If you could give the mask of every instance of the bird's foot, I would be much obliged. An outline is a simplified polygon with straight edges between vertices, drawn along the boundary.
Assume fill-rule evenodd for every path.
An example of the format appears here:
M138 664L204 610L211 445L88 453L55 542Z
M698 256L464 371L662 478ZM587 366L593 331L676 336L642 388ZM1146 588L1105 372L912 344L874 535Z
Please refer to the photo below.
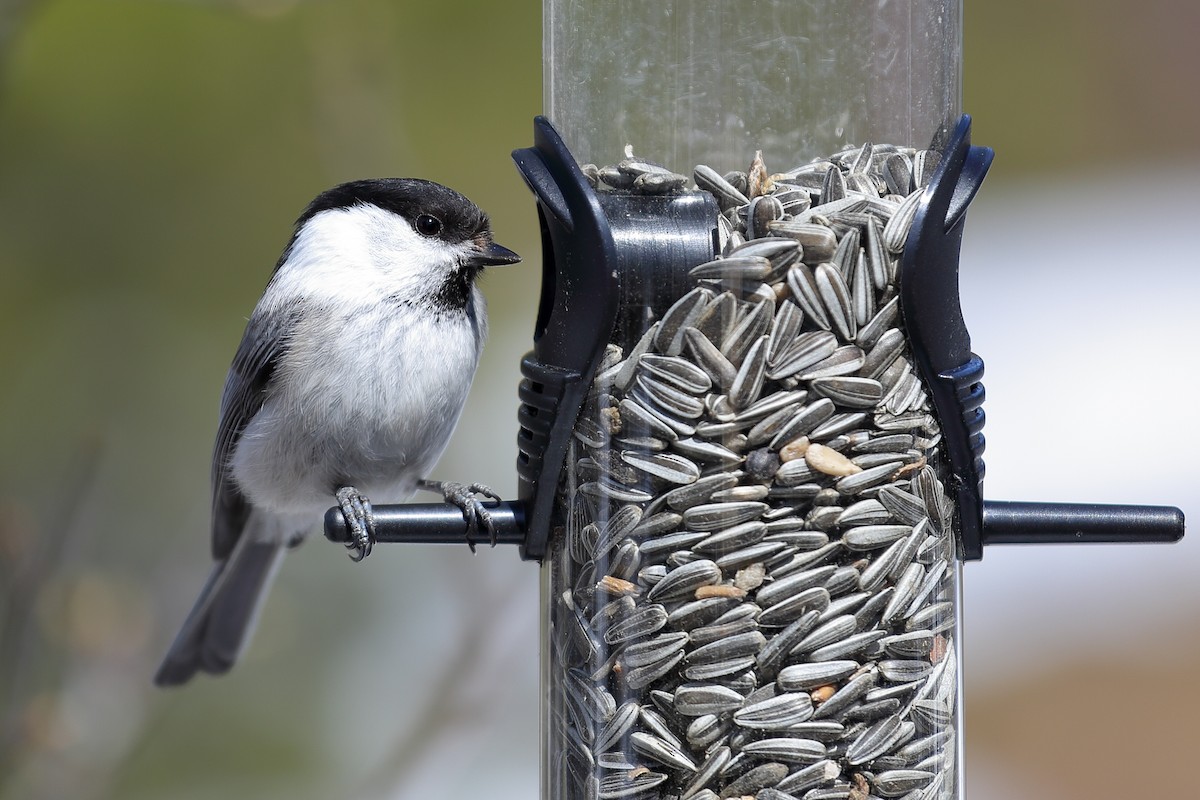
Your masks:
M351 485L338 489L335 495L344 518L351 535L346 547L352 560L359 562L371 554L375 540L375 525L371 504L367 497Z
M487 486L479 483L465 484L455 482L429 481L420 481L420 488L441 494L446 501L460 507L467 526L466 539L471 551L475 552L475 538L481 527L488 532L490 544L494 547L497 542L497 534L492 516L477 495L499 502L503 499Z

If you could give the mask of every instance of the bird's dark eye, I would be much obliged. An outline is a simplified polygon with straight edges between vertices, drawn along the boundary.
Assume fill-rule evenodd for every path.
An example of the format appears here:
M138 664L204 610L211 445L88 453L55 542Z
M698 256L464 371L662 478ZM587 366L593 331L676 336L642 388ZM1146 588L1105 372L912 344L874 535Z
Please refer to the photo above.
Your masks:
M441 220L429 214L421 214L416 218L415 225L416 229L421 235L429 237L438 235L443 230L443 224Z

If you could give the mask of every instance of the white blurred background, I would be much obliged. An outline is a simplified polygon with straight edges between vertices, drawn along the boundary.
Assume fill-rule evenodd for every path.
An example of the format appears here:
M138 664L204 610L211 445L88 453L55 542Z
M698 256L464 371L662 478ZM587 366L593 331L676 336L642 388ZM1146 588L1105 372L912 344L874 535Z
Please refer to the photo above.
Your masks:
M317 191L340 180L376 174L418 174L456 186L492 212L498 240L527 256L524 265L485 276L494 329L467 412L436 476L484 481L512 497L518 359L529 347L539 258L533 206L507 155L528 143L540 95L539 4L131 0L0 0L0 584L0 798L314 798L533 797L538 790L537 569L509 549L382 547L361 566L319 539L289 555L247 659L228 676L167 693L150 689L149 676L208 570L208 464L219 387L243 325L298 212ZM997 148L997 162L969 214L962 264L962 302L975 349L987 362L987 496L994 499L1173 504L1196 520L1198 262L1195 240L1200 113L1186 84L1200 69L1193 37L1200 13L1188 0L1023 0L966 4L964 106L975 118L974 142ZM994 548L965 569L967 789L972 800L1193 796L1187 764L1198 743L1200 659L1200 537L1171 546Z

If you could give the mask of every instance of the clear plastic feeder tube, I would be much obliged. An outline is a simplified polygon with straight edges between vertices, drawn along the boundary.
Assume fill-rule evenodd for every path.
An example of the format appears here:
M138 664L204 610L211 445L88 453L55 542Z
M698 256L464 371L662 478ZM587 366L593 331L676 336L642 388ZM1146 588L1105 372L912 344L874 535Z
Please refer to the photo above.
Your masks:
M710 194L715 257L686 266L683 280L646 281L627 295L569 445L557 499L557 520L543 564L543 798L719 798L961 797L960 563L938 420L914 367L897 298L897 275L916 201L940 160L934 135L959 115L959 3L545 0L546 113L579 161L620 168L592 173L602 205L627 195ZM657 172L643 160L687 176L687 186L641 175Z
M721 171L746 168L748 155L761 148L775 172L865 141L924 147L941 124L956 121L961 112L961 0L604 0L544 0L544 108L581 162L615 163L627 143L638 153L682 173L703 162Z

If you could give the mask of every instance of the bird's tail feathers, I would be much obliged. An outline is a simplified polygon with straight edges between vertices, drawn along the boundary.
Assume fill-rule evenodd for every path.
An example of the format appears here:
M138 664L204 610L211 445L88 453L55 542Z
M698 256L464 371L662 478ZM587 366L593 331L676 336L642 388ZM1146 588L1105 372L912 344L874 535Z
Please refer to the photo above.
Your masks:
M264 540L254 535L253 525L248 525L227 559L215 565L197 600L157 671L153 682L160 686L172 686L184 684L199 671L220 675L228 671L242 652L255 626L265 598L284 551L284 542L279 536Z

